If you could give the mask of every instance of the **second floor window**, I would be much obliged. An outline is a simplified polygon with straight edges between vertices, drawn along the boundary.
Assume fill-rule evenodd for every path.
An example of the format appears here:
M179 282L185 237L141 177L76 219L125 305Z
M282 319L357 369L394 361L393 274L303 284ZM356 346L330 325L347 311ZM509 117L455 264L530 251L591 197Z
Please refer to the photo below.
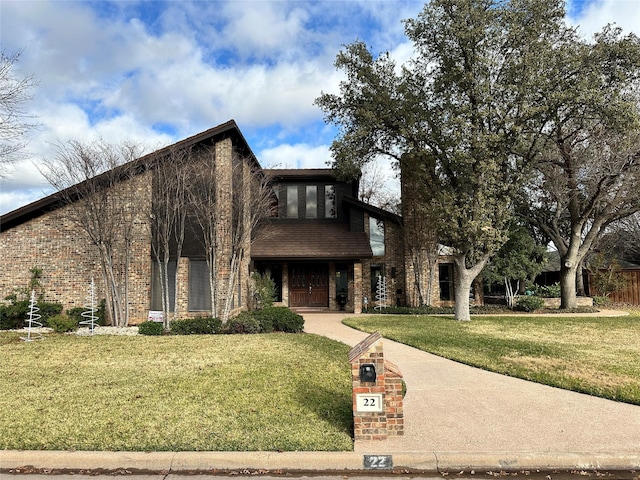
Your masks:
M318 216L317 188L317 186L306 186L306 209L305 218L317 218Z
M325 218L336 218L336 204L335 185L325 185L324 189L325 195Z
M370 245L374 256L383 256L385 253L385 243L384 222L381 220L374 217L369 217L369 229Z
M335 185L286 185L286 207L284 211L285 218L304 218L308 219L325 218L337 218Z
M290 185L286 187L287 193L287 203L286 218L298 218L298 185Z

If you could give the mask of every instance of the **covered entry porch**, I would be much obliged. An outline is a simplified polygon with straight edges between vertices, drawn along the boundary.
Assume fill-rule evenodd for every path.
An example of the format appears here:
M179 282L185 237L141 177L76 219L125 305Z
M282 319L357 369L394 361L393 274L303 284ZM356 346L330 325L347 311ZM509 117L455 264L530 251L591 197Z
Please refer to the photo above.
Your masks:
M306 311L344 311L358 313L362 312L362 263L355 261L348 262L328 260L324 261L259 261L255 263L255 269L260 273L270 275L276 285L276 301L295 310Z
M363 293L363 262L373 257L366 232L351 232L349 224L331 220L316 221L306 220L280 220L274 219L262 225L251 246L251 258L255 270L262 273L269 273L276 284L278 295L277 300L284 305L295 309L339 311L343 309L350 312L360 313L362 309Z

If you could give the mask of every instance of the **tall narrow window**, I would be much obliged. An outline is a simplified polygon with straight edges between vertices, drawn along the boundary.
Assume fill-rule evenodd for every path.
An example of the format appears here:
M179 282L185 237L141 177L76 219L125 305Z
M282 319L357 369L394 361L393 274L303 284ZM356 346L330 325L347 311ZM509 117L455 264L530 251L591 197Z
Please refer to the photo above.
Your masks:
M453 295L454 291L453 284L453 264L447 263L439 264L439 278L440 300L453 300Z
M317 193L317 186L306 186L306 207L305 218L317 218L318 214L317 215L318 210Z
M325 218L336 218L335 193L335 189L334 185L326 185L324 190L325 192Z
M208 266L206 261L197 261L191 260L189 264L189 311L211 311L211 298Z
M287 195L287 218L298 218L298 185L290 185L286 187Z
M377 219L373 217L369 217L369 227L370 245L374 256L383 256L385 253L384 223L382 220Z
M161 271L159 262L154 262L152 270L151 310L162 311L162 292L160 274ZM168 263L168 272L169 302L170 304L169 311L175 311L175 275L177 267L177 263L175 260Z

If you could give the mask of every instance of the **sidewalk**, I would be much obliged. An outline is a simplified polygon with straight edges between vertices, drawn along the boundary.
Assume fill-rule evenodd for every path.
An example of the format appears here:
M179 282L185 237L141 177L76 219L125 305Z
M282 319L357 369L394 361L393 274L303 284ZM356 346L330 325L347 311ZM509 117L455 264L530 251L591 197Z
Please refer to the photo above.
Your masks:
M545 386L476 369L385 339L383 343L385 358L398 365L408 386L404 404L405 436L379 442L356 442L354 452L148 452L0 451L0 474L12 472L21 467L30 466L38 472L158 473L273 472L307 472L311 473L342 472L354 475L363 474L363 455L390 455L396 471L411 474L464 471L468 477L471 473L537 471L610 471L627 472L628 478L634 477L628 472L640 470L640 406L633 406ZM305 332L325 336L353 346L369 335L344 326L341 322L348 314L326 313L305 313Z

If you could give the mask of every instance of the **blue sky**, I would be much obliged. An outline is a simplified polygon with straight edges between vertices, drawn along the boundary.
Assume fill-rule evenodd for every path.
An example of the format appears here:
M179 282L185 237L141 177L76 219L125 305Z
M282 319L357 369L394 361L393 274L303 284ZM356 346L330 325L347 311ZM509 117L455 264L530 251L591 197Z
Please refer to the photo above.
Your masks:
M410 56L411 48L403 34L402 20L418 15L425 2L406 0L322 0L138 1L134 0L102 1L2 0L0 7L0 40L4 53L24 49L17 70L25 75L33 74L39 83L27 108L41 125L31 134L27 157L0 181L0 215L52 193L37 167L52 154L51 143L100 138L110 142L134 141L154 150L234 118L263 167L323 168L330 161L329 146L336 131L323 123L321 111L312 103L322 92L337 92L341 76L332 65L341 46L362 39L376 52L389 51L400 64ZM569 24L580 25L581 32L588 36L613 21L628 32L640 29L640 0L571 0L567 7ZM383 164L391 185L393 173Z

